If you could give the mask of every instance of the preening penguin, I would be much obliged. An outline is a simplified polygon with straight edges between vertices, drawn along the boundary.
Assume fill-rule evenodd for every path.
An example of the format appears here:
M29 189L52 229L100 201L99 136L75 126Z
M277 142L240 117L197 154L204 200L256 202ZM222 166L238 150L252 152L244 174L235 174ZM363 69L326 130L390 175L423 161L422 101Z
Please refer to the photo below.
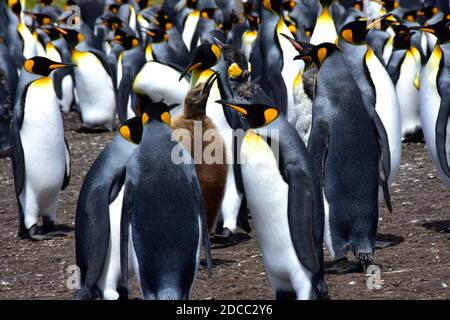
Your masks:
M390 209L389 191L383 165L381 164L379 139L375 125L364 105L364 101L339 48L333 44L327 43L312 47L305 42L298 47L300 53L298 57L315 63L320 68L317 74L313 112L313 123L308 148L309 152L313 158L315 170L321 185L325 214L325 240L332 259L347 264L346 256L348 249L352 250L359 262L366 266L372 263L378 220L378 186L380 182L383 187L386 201Z
M59 191L68 185L70 177L70 161L69 150L64 137L63 123L57 100L53 88L53 84L49 74L56 69L70 67L70 65L55 62L43 57L35 57L25 61L19 82L11 132L11 141L13 170L15 181L15 189L19 207L19 237L29 237L33 240L43 240L60 233L54 232ZM37 224L39 215L43 217L43 235L37 234Z
M192 159L185 149L177 143L171 133L169 107L163 102L152 103L147 97L141 96L143 132L141 142L132 154L127 164L121 226L121 258L122 280L126 282L128 278L128 250L134 252L132 259L135 265L135 271L138 276L140 288L144 299L188 299L199 263L202 241L205 247L208 271L211 267L211 257L205 210L203 205L202 194Z
M99 297L109 300L119 298L118 286L121 274L120 265L120 225L126 164L131 154L140 140L142 133L142 122L140 117L135 117L122 124L120 131L99 155L89 170L85 178L79 195L75 219L76 263L80 270L80 284L81 288L76 290L74 294L74 300L87 300Z
M190 152L193 159L199 151L195 149L200 147L199 143L201 143L201 162L196 162L195 167L203 196L203 200L206 212L209 232L213 232L218 213L221 205L224 193L228 167L226 161L226 151L223 139L211 119L206 116L206 108L207 102L211 88L218 75L214 72L207 81L200 83L188 92L185 101L183 109L183 114L174 119L171 126L174 133L183 147Z
M420 116L424 137L427 145L427 149L432 159L434 165L445 185L450 188L450 81L450 20L444 19L436 24L415 28L437 36L438 40L428 61L423 68L420 75Z
M262 104L241 104L230 101L217 101L223 105L233 108L243 115L250 128L246 134L240 149L240 159L242 175L248 207L251 211L262 253L264 265L276 299L286 299L290 298L305 299L326 298L327 290L323 277L323 208L321 204L319 183L315 177L311 159L303 142L296 131L280 113L276 107Z

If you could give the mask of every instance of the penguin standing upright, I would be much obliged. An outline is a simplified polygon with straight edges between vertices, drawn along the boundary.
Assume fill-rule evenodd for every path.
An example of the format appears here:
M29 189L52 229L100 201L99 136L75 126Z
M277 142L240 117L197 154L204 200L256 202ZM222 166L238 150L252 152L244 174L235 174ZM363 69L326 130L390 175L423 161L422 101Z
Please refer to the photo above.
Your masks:
M335 44L327 43L315 46L302 42L299 47L299 58L311 60L320 68L317 74L313 112L313 122L308 149L313 158L315 170L321 185L325 214L325 241L332 259L337 262L337 266L347 268L347 250L352 250L358 261L365 266L372 264L379 212L378 197L378 186L381 182L385 193L385 199L390 209L389 191L387 184L387 177L381 175L379 170L384 167L380 164L380 147L376 126L364 106L364 102L359 89L350 72L340 49Z
M80 288L75 291L74 300L90 300L98 297L109 300L117 299L119 294L117 286L121 277L120 264L120 224L126 163L140 140L142 133L142 122L140 117L135 117L124 123L121 129L122 134L118 133L99 155L89 170L84 180L79 195L75 219L76 262L80 270Z
M366 38L371 26L367 21L362 20L358 20L349 23L343 26L340 31L341 38L346 42L339 43L344 52L344 56L351 72L357 84L360 89L367 108L372 117L378 118L383 123L376 129L380 129L378 133L382 138L383 154L390 159L387 170L389 185L393 183L400 167L401 153L401 131L400 108L396 91L391 79L383 65L376 56L372 47L367 45ZM373 110L377 113L372 115Z
M121 225L121 258L122 280L128 282L128 256L130 250L142 294L144 299L188 299L199 263L202 241L205 247L209 273L211 266L210 246L205 211L200 187L192 160L184 148L179 145L171 134L169 107L163 102L152 103L147 97L141 97L143 132L141 141L127 162ZM177 147L181 154L175 160L172 155Z
M223 139L211 119L206 116L206 106L210 91L214 82L218 78L215 72L207 81L199 84L188 92L185 101L182 115L175 118L171 126L175 136L181 135L179 141L194 158L199 147L196 143L201 141L202 145L201 153L202 157L201 161L195 163L196 172L198 177L203 196L203 200L206 212L209 232L213 232L218 213L221 205L224 193L227 174L226 151ZM187 132L177 130L188 130L189 137L184 136ZM210 150L211 154L206 153ZM208 138L209 141L203 141Z
M432 159L434 165L445 185L450 188L450 42L450 20L445 19L435 24L422 27L415 27L412 29L418 29L437 36L438 41L428 61L423 68L420 75L420 116L424 137L427 145L427 149Z
M393 25L396 32L393 45L394 49L388 64L387 65L387 70L395 86L399 100L401 120L401 129L402 141L413 140L417 140L421 135L421 131L419 111L419 96L418 77L421 66L421 58L418 49L411 45L411 33L404 25Z
M10 117L11 109L11 100L8 89L7 82L6 74L0 67L0 158L6 157L10 155L10 129L11 115Z
M19 82L11 132L12 163L15 182L15 189L19 207L20 224L19 229L19 237L29 237L33 240L43 240L61 233L54 231L59 191L68 185L70 177L70 161L69 150L64 135L62 118L53 88L52 80L49 76L53 70L68 67L70 65L55 62L42 57L35 57L25 61ZM37 234L37 224L39 215L43 217L43 235Z
M103 53L89 46L84 40L83 35L75 30L70 29L56 28L71 46L72 52L71 61L78 66L74 71L77 96L79 101L80 113L81 119L84 127L90 129L103 129L112 130L114 126L116 111L116 80L109 66Z
M247 132L240 148L240 161L247 203L253 217L266 271L276 299L311 299L326 298L327 291L323 276L323 212L319 184L315 177L311 159L303 142L295 130L279 112L276 107L257 103L251 104L241 104L230 101L219 101L223 104L236 110L244 116L250 128Z

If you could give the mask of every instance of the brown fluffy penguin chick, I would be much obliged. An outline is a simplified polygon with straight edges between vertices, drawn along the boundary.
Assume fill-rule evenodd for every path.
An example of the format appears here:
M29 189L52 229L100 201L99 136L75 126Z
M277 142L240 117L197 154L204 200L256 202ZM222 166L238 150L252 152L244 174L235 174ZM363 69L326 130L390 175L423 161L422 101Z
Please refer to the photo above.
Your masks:
M198 85L189 91L185 99L183 114L174 119L171 124L172 130L181 129L186 129L190 135L190 141L186 137L179 142L187 149L194 159L194 151L199 155L199 150L194 150L195 140L199 143L198 149L201 142L202 154L201 163L196 163L195 166L202 192L204 205L206 211L209 234L212 234L224 194L227 172L226 156L224 142L222 137L211 119L206 116L206 106L210 89L215 79L214 75L205 82ZM194 126L196 126L198 132L199 137L194 137ZM208 148L205 154L205 148ZM198 130L201 126L202 130ZM178 137L180 135L174 134Z

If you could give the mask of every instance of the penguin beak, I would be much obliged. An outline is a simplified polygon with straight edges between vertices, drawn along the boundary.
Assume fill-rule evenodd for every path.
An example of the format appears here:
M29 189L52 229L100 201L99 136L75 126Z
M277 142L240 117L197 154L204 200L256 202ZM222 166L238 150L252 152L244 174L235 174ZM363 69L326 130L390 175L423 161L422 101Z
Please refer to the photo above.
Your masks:
M67 35L68 34L67 31L64 30L64 29L57 27L56 26L56 30L59 30L57 31L64 35Z
M414 27L409 27L408 30L413 31L421 31L434 34L437 32L432 28L425 26L412 26Z
M295 40L289 36L285 34L281 34L283 37L290 41L290 42L299 53L303 52L305 50L302 45Z
M217 79L219 75L219 73L214 71L214 72L207 80L205 84L201 93L202 95L206 93L209 95L209 93L214 83Z
M217 100L216 103L229 107L237 111L243 115L246 116L248 115L248 111L244 108L241 106L235 104L231 102L229 102L225 100Z
M215 37L212 37L212 38L214 42L214 44L216 44L219 48L221 50L223 49L224 45L220 40Z
M199 68L200 66L201 68L202 64L201 62L197 63L192 62L183 72L182 72L179 78L179 81L184 78L187 73Z
M375 20L368 24L366 28L367 30L375 28L380 22L387 19L388 18L393 17L393 14L391 13L387 13ZM393 20L388 20L391 21Z
M49 69L53 70L55 69L59 69L69 67L74 67L77 65L73 64L69 64L60 63L56 64L51 64L49 67Z

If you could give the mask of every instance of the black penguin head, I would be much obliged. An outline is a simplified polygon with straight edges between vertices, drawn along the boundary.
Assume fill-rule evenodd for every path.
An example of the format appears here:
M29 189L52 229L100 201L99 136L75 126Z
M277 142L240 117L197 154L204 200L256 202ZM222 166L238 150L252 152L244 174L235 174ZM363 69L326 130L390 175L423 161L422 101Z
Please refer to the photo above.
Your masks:
M152 0L136 0L137 4L138 3L140 10L143 10L152 5Z
M383 0L384 6L386 10L388 12L393 10L399 7L399 3L395 0Z
M114 15L116 15L118 12L120 8L120 5L118 4L112 3L114 4L110 4L107 9L109 11L107 12L111 12Z
M140 42L138 38L130 34L128 34L122 29L117 29L115 33L114 39L113 42L120 44L125 50L129 50L138 46Z
M47 25L39 27L43 32L47 34L52 41L55 40L56 40L61 37L61 35L59 31L54 27L49 25Z
M282 0L263 0L262 3L264 8L272 13L281 14L282 6Z
M21 0L8 0L8 4L11 9L16 16L20 16L20 15L22 8L20 1Z
M39 0L36 2L41 3L39 4L43 7L51 5L53 2L53 0Z
M187 0L186 3L186 7L190 9L195 9L197 5L197 2L199 1L195 0Z
M43 76L48 76L53 70L69 67L75 66L71 64L66 64L53 61L44 57L36 56L25 61L23 65L24 68L27 72Z
M352 7L360 11L363 11L363 0L358 0L354 2L352 6L354 6Z
M257 31L259 27L260 22L260 18L258 14L256 13L251 13L247 15L246 16L249 23L250 30Z
M205 81L198 84L192 89L187 93L184 104L184 113L185 117L189 118L193 118L206 115L206 106L210 91L214 83L217 79L219 74L215 72Z
M243 0L242 2L245 15L250 15L255 9L255 2L251 0Z
M137 113L142 113L142 124L143 126L150 122L155 121L163 122L170 127L171 121L171 117L169 111L179 105L177 104L167 105L163 100L156 102L152 101L147 95L138 95L139 100L139 104Z
M340 49L334 44L326 42L318 45L314 46L308 43L300 41L297 41L284 34L281 35L289 40L294 47L300 54L293 59L296 60L304 60L307 67L313 61L319 69L325 59L331 55L336 51L340 51Z
M349 43L357 45L360 45L365 43L365 39L367 35L368 32L367 27L367 21L357 20L349 23L342 27L341 32L340 30L340 35L342 39Z
M250 128L258 128L266 126L277 118L279 114L279 110L277 108L263 104L242 104L230 101L223 100L219 100L215 102L231 108L237 111L241 114L248 124Z
M222 45L221 50L224 61L227 68L227 75L229 79L241 81L247 81L250 74L248 70L248 62L246 57L242 50L230 45Z
M136 116L136 117L131 118L126 121L120 125L119 130L120 135L127 140L135 144L139 144L141 142L143 129L142 120L140 116Z
M40 26L48 25L52 24L53 20L49 15L40 13L36 13L25 11L24 13L32 17L36 23Z
M205 70L209 69L218 63L221 56L221 47L217 44L203 44L193 49L191 61L187 67L180 76L180 80L189 72L196 70Z
M282 3L282 8L286 11L291 12L296 6L296 2L293 0L283 0Z
M425 26L421 27L410 27L409 30L418 30L433 34L434 35L438 38L439 43L443 44L448 42L449 40L450 42L450 20L448 19L444 19L439 22L432 25Z
M159 10L155 15L154 23L161 28L167 31L168 31L173 28L174 25L170 19L170 18L166 11L162 10Z
M439 9L435 6L428 6L426 7L418 9L416 14L417 16L417 20L422 23L425 22L431 18L439 12Z
M406 12L403 16L403 20L409 22L416 22L417 18L417 10L413 10Z
M409 49L411 45L411 38L412 34L410 31L405 25L401 24L395 24L391 26L395 32L394 40L393 44L394 48L399 49Z
M169 39L168 35L166 31L162 29L150 28L152 29L146 29L146 33L149 37L150 36L152 44L153 43L160 43L168 41Z
M67 0L65 3L64 7L64 11L68 11L70 6L77 5L76 1L74 0Z
M110 15L112 16L107 15L99 18L103 21L103 25L107 27L111 30L114 31L118 29L123 27L123 22L118 16Z
M80 43L84 41L84 36L80 33L77 31L73 29L64 28L56 27L56 28L67 42L73 47Z

